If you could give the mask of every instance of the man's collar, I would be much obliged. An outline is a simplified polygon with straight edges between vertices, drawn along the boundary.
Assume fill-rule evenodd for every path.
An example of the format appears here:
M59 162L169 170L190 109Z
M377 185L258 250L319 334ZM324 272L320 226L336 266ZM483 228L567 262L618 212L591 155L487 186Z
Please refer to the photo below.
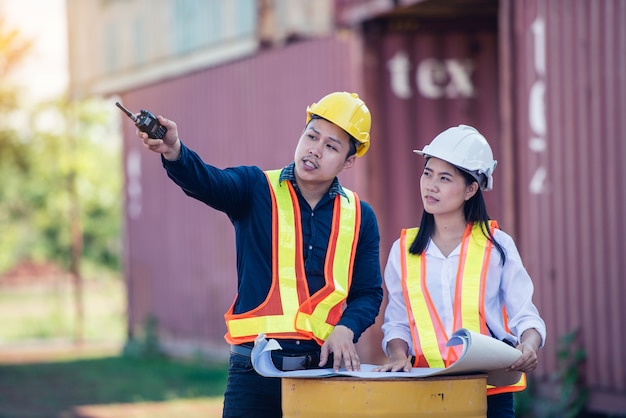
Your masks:
M282 169L279 179L280 182L287 180L291 181L294 188L298 189L295 176L295 162L292 162L287 166ZM342 186L341 186L337 177L335 177L328 191L330 198L334 199L337 194L338 194L348 199L348 198Z

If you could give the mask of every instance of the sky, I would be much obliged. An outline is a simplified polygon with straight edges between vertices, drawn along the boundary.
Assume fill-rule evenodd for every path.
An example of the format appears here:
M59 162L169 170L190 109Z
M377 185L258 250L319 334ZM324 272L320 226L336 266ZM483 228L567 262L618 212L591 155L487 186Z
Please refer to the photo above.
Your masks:
M26 101L38 101L53 98L65 93L68 83L68 59L67 34L65 0L0 0L0 12L9 28L19 30L23 37L32 41L33 45L31 52L15 75L15 81L26 89Z

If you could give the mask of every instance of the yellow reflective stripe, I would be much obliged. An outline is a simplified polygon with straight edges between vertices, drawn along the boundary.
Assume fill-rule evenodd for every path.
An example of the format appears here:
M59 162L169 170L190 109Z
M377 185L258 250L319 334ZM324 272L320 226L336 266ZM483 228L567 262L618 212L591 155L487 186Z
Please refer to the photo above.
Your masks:
M486 269L488 269L487 261L493 246L485 235L481 225L476 222L473 226L467 249L467 255L463 277L462 317L463 327L477 331L481 331L481 325L487 318L480 318L479 303L476 301L484 301L484 295L481 295L486 274ZM518 382L512 385L497 387L491 385L487 385L487 394L495 394L520 391L526 389L526 376L523 372ZM497 227L496 221L491 221L489 227L493 226Z
M403 278L402 282L405 289L405 299L407 299L408 310L413 313L413 318L415 322L415 327L419 335L419 341L423 355L431 368L443 368L445 367L439 347L437 335L424 293L422 288L425 277L421 277L421 256L412 254L409 251L410 245L416 237L418 228L407 229L404 238L401 253L406 262L400 264L404 267L402 274Z
M271 316L240 318L229 321L229 332L234 337L238 337L252 335L256 336L259 332L260 329L267 333L290 332L294 332L293 322L289 321L285 321L285 315L274 315Z
M324 321L325 317L321 318L315 317L315 314L311 315L300 312L297 317L296 322L296 327L300 330L306 330L310 331L318 338L325 341L333 330L335 326L329 324Z
M478 303L481 299L480 295L481 289L481 275L486 254L487 238L481 230L479 223L475 223L465 245L466 254L461 254L461 260L465 259L462 277L462 283L457 283L457 286L462 286L461 303L462 327L469 329L476 332L481 332L479 309Z
M311 315L301 312L298 315L296 323L298 329L309 330L313 332L318 338L325 340L332 331L334 326L327 323L326 320L329 314L330 310L338 304L342 303L346 298L345 294L335 291L329 295L317 305Z
M358 199L352 191L343 188L348 198L340 197L340 205L339 228L335 248L328 248L329 252L334 251L334 261L332 266L333 276L325 278L327 283L334 282L334 291L318 304L310 316L303 313L298 314L297 327L310 330L319 338L325 340L333 330L334 326L327 323L326 319L332 309L346 299L349 289L349 284L351 275L353 247L356 239L356 220Z
M334 255L333 272L333 277L335 285L335 291L346 297L348 293L352 266L352 256L353 250L357 236L355 232L357 227L356 222L358 197L351 191L344 188L344 191L349 198L340 197L341 208L339 220L340 224L337 238L337 242ZM335 306L335 301L331 306Z
M518 382L512 385L495 387L497 386L487 385L487 394L489 395L494 394L523 391L527 387L527 383L526 374L523 372Z
M295 267L297 254L294 211L291 195L287 184L281 186L279 182L280 170L275 170L267 172L272 183L277 203L278 239L279 248L278 255L278 278L280 291L281 303L283 310L283 316L293 317L299 308L297 289L297 280Z

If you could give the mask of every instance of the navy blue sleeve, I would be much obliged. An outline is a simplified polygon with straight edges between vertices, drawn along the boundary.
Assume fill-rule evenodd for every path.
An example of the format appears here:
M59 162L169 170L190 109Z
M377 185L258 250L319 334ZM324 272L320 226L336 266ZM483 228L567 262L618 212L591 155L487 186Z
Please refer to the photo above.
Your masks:
M244 208L248 208L251 197L252 188L263 175L262 171L256 167L240 167L220 169L205 163L196 152L188 148L181 141L181 153L178 160L170 161L162 157L162 163L169 177L189 196L203 202L213 208L226 213L232 219L237 217Z
M380 237L376 216L370 205L361 200L361 225L354 266L351 286L347 300L347 306L338 324L350 328L354 333L354 342L357 342L362 333L375 322L383 299L382 278L379 253Z

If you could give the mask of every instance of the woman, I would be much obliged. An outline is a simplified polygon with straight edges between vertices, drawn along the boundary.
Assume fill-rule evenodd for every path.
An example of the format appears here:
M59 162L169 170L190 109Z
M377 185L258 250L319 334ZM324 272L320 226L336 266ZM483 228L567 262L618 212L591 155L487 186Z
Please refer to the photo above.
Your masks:
M532 372L538 365L537 351L544 344L546 332L545 325L532 301L533 284L525 269L513 239L498 228L497 223L489 219L482 192L492 190L493 180L492 176L496 165L491 149L485 138L474 127L459 125L443 132L422 150L413 151L427 159L419 184L424 210L419 228L404 229L390 252L384 275L388 298L383 327L383 349L389 357L388 362L375 370L382 371L408 371L413 367L446 367L458 359L459 347L445 347L450 335L459 328L466 328L510 343L523 353L508 369L523 372ZM487 388L488 417L514 417L512 392L525 389L525 374L522 380L513 386Z

